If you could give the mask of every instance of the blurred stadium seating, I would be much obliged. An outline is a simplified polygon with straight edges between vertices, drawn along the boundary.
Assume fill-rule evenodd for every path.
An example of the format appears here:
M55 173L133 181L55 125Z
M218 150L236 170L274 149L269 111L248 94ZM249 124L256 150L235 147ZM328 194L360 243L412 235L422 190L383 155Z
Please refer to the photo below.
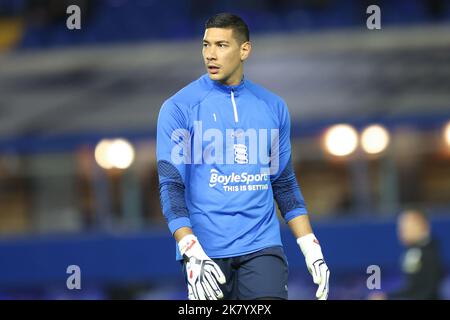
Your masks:
M395 232L395 216L403 206L416 206L426 209L433 218L433 229L440 240L448 272L450 268L450 135L444 131L450 120L450 2L442 0L359 1L355 0L211 1L100 0L94 1L0 0L0 299L96 299L119 298L144 299L181 299L185 297L180 267L174 260L174 244L166 227L159 205L154 139L157 114L164 100L204 72L199 51L205 18L216 12L229 11L242 15L250 25L255 51L246 66L246 76L281 95L288 102L293 124L293 157L297 175L332 272L330 299L363 299L368 295L366 267L375 263L383 269L383 288L392 288L401 281L398 264L401 251ZM359 133L370 124L382 124L390 133L390 143L383 152L371 155L358 148L346 157L334 157L324 146L324 135L330 126L342 123L352 125ZM291 269L290 294L291 299L311 299L314 288L294 240L286 227L281 225ZM105 138L125 138L134 148L134 160L129 168L105 170L96 163L95 148ZM382 11L382 31L366 30L366 6L378 2ZM83 275L81 292L66 289L66 267L72 264L80 265ZM77 3L82 9L82 30L66 29L66 6ZM445 281L442 289L444 298L450 299L450 280Z

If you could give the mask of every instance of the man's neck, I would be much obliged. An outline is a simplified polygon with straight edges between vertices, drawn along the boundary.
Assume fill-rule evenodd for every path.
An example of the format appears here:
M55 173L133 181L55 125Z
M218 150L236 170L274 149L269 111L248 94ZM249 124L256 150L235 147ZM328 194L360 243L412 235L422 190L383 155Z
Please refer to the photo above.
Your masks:
M235 86L240 84L243 78L243 69L241 66L234 74L230 75L230 77L219 82L227 86Z

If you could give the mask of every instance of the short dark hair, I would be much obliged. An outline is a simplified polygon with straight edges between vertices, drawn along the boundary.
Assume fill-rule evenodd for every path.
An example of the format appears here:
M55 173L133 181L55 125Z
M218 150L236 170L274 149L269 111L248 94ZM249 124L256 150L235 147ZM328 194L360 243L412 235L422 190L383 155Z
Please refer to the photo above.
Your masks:
M228 28L233 30L233 32L238 40L241 40L241 42L245 42L250 40L249 29L247 25L242 18L236 15L229 13L220 13L214 15L207 20L205 24L205 29L212 28Z

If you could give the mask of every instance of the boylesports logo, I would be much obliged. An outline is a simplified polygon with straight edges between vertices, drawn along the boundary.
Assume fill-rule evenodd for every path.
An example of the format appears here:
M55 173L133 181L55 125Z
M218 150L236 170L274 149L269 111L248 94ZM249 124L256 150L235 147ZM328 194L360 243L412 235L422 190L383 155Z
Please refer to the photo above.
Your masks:
M233 172L232 174L226 175L220 173L215 169L210 169L210 176L209 187L214 187L218 184L225 186L235 183L239 183L248 185L253 182L257 182L266 181L266 183L269 179L269 174L266 173L252 174L246 172L240 173L242 174L237 174Z

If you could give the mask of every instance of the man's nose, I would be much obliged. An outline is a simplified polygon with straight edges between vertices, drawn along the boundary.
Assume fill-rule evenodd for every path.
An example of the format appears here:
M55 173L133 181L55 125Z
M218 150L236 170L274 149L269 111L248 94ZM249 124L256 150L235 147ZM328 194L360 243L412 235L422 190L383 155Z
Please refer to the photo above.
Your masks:
M208 48L206 51L206 55L205 55L207 60L209 61L212 60L216 60L217 58L215 50L211 48Z

